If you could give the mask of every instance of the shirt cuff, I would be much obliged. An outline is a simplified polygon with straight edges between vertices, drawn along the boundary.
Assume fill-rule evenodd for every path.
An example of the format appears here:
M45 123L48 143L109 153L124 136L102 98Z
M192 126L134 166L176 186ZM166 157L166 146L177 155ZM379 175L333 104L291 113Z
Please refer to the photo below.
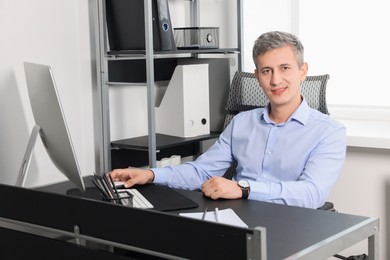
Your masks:
M268 184L264 182L252 181L248 180L248 181L250 185L250 191L248 199L258 200L263 201L268 201L272 196L273 198L272 194L279 194L280 192L280 185L275 185L276 187L271 188Z
M153 183L160 184L166 184L167 182L167 174L164 174L164 169L162 168L153 168L149 169L152 170L154 174L154 178Z

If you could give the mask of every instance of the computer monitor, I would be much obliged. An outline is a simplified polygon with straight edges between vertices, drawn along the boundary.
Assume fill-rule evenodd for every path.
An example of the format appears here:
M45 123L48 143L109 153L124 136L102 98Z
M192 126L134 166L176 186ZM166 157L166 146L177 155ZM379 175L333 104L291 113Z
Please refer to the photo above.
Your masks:
M38 135L39 134L49 156L56 167L80 190L85 192L85 186L80 172L79 167L65 118L62 108L59 95L58 95L54 78L53 73L50 66L25 62L24 67L30 102L34 118L36 124L32 131L20 169L16 184L18 186L24 186L25 181L35 143Z

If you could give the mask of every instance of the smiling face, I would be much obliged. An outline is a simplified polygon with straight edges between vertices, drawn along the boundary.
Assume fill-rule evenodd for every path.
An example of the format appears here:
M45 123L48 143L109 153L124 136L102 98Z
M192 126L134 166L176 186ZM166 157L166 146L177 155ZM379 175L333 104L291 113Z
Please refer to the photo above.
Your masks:
M263 54L256 57L257 64L257 68L255 71L256 76L263 91L270 101L271 108L271 112L284 110L287 113L292 114L301 103L300 89L300 85L304 80L306 76L308 68L308 66L305 62L300 68L299 66L292 47L289 45L285 45L285 46L268 51Z

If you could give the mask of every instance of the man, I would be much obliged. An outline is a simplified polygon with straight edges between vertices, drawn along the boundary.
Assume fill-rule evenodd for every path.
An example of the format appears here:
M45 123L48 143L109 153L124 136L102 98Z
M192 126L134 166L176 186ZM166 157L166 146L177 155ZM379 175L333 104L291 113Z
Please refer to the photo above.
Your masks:
M152 182L178 188L201 189L205 196L215 199L221 198L230 199L251 199L311 208L316 208L322 206L329 194L342 170L346 151L346 131L344 126L316 110L310 108L301 93L300 85L305 79L308 69L308 64L304 62L304 49L298 38L291 34L277 31L263 34L255 42L253 49L253 58L255 65L255 74L259 84L269 100L268 107L239 113L227 127L213 146L196 160L178 166L149 169L116 169L110 173L114 180L126 181L125 186L129 187L138 184L144 184ZM236 175L230 180L222 177L227 169L233 162L237 162Z

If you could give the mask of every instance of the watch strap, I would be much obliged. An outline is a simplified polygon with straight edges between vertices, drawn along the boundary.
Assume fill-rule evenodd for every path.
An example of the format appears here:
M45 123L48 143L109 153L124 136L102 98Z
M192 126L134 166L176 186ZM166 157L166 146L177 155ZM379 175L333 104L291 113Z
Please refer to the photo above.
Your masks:
M242 189L242 199L247 199L249 195L249 189L243 189L242 187L241 191Z
M241 180L237 182L238 186L241 188L242 192L242 197L240 198L244 199L247 199L249 196L250 187L248 181L244 180ZM240 182L244 182L245 183L240 183Z

